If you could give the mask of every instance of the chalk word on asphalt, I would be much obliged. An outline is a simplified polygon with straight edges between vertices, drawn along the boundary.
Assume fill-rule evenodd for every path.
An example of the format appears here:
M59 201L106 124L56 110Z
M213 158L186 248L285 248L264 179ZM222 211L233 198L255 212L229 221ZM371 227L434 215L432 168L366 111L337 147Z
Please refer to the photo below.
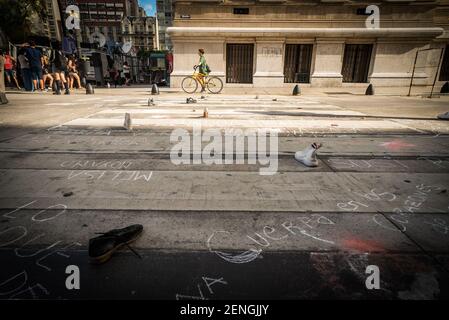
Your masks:
M404 170L409 168L408 166L399 160L383 158L384 159L370 159L366 160L358 159L353 159L335 158L333 159L329 159L328 161L330 165L337 169L361 169L359 170L368 169L372 169L376 168L385 170L386 169L400 169Z
M272 175L276 174L278 167L278 136L276 131L261 129L254 131L232 130L224 130L224 140L220 129L209 129L202 131L201 126L195 126L193 129L193 140L187 130L179 128L172 131L170 138L170 143L176 143L171 149L170 156L172 163L176 165L187 164L185 165L196 164L216 165L227 164L245 164L245 144L247 147L247 164L256 164L257 160L261 166L268 166L259 168L259 175ZM269 137L269 145L267 148L267 134ZM208 142L202 149L202 142Z
M411 214L419 210L428 199L430 196L432 191L441 191L443 188L439 186L431 186L420 184L415 186L416 190L405 199L401 207L395 207L393 210L394 213L389 215L389 218L393 221L396 226L386 225L380 219L381 215L377 214L372 217L373 221L380 226L386 229L398 232L405 232L410 222ZM444 221L440 219L430 221L425 223L432 226L435 230L444 234L447 234L447 227Z
M37 299L41 297L44 298L48 297L50 293L42 284L29 281L28 273L24 270L3 281L0 278L0 295L0 299Z
M149 182L152 176L153 172L151 171L147 172L135 171L114 171L84 170L72 170L68 176L68 180L76 179L97 180L104 180L121 182L122 181L140 181Z
M15 256L20 259L33 259L36 266L44 269L47 271L52 271L49 265L43 263L45 260L54 255L70 258L71 257L64 252L74 246L78 247L82 245L76 241L65 246L61 247L63 240L58 240L42 249L34 249L32 242L45 237L46 233L33 236L20 246L14 249ZM7 298L11 299L28 298L36 299L41 297L46 298L51 294L41 283L29 283L27 270L23 270L5 280L0 277L0 298ZM16 225L7 228L0 232L0 248L15 244L20 240L27 237L29 233L27 228L22 225ZM60 204L56 204L50 206L45 209L33 214L30 219L31 223L39 223L52 221L66 212L67 206ZM15 219L24 217L24 209L33 205L38 200L34 200L15 209L4 214L3 217L16 221Z
M346 202L337 203L337 207L342 210L347 211L358 211L361 209L371 207L366 202L386 201L389 202L396 200L397 196L390 192L379 192L374 189L372 189L367 193L354 192L354 194L364 199L359 201L353 199Z
M215 294L212 288L213 285L219 284L224 285L228 285L227 281L225 281L222 277L220 278L215 278L203 276L202 279L210 295L214 295ZM196 287L197 287L199 295L195 295L177 294L175 296L176 300L185 300L183 299L192 300L208 300L208 297L204 295L200 285L203 283L198 283Z
M59 165L63 168L76 169L88 169L86 168L95 169L113 169L117 170L122 169L128 169L132 165L132 161L109 160L67 160L69 161L64 161Z
M439 218L434 218L430 221L425 221L424 223L431 226L433 230L434 230L444 235L445 235L449 234L449 227L448 223L444 220Z
M67 205L62 204L49 205L46 209L44 209L39 211L31 216L31 220L35 222L43 222L52 220L65 213L67 209ZM13 219L17 218L24 213L22 210L26 208L31 206L37 202L37 200L34 200L2 215L4 218Z
M213 232L211 236L207 240L206 244L210 252L212 252L227 262L238 264L248 263L255 260L262 252L262 251L270 246L275 242L281 241L293 236L301 235L329 245L334 245L336 242L326 239L324 239L316 234L316 228L320 225L334 225L335 223L328 218L319 214L313 214L309 217L299 217L298 219L300 223L294 223L290 221L287 221L281 224L281 227L277 229L271 226L264 226L261 232L256 232L252 235L246 235L246 238L250 240L253 246L244 252L237 254L229 253L218 250L212 248L212 242L220 235L230 235L230 231L221 230Z
M418 160L424 160L431 164L440 168L449 168L449 164L448 166L449 161L448 161L445 159L433 159L426 157L419 157Z

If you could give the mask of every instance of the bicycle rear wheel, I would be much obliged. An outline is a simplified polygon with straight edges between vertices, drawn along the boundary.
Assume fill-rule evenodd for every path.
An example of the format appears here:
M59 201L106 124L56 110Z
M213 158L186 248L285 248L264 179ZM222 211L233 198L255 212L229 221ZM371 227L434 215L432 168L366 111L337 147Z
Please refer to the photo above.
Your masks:
M214 94L217 94L221 92L223 88L223 83L221 79L217 77L213 76L214 77L210 77L207 82L207 88L209 91L210 92Z
M189 94L193 93L197 90L198 84L196 80L192 77L185 77L182 81L181 86L184 92L189 93Z

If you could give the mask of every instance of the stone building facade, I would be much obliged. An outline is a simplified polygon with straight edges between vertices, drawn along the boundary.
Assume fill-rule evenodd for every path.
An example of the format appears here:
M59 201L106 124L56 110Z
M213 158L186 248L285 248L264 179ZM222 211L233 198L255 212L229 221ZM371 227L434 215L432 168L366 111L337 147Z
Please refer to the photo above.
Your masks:
M173 0L156 0L156 14L158 22L158 46L160 50L165 50L172 51L172 44L169 36L167 33L167 29L172 26L173 20Z
M192 66L198 62L197 50L204 47L213 75L220 76L227 87L283 87L298 83L313 87L341 87L364 86L368 83L382 87L405 87L409 85L413 73L414 85L430 86L437 75L437 87L449 79L449 0L381 0L374 3L379 9L379 29L365 23L369 15L364 12L371 2L344 0L174 0L174 25L167 30L173 44L174 60L174 70L171 76L171 85L178 88L183 77L192 73Z
M143 50L150 51L154 48L154 17L147 17L144 9L139 6L138 0L58 0L61 12L62 20L66 18L65 9L68 5L74 4L78 6L80 10L81 28L81 36L83 42L91 42L91 38L92 34L99 33L103 35L108 43L117 43L122 44L126 42L131 42L135 51Z
M118 42L123 42L122 35L122 22L125 17L130 16L136 16L138 11L137 0L77 0L76 3L79 7L80 13L83 41L89 42L89 38L92 33L99 32L103 34L108 39Z
M154 34L155 26L155 18L147 16L144 11L140 12L140 16L128 16L123 19L121 27L122 39L123 42L131 42L136 50L152 51L155 47L154 39L155 40Z

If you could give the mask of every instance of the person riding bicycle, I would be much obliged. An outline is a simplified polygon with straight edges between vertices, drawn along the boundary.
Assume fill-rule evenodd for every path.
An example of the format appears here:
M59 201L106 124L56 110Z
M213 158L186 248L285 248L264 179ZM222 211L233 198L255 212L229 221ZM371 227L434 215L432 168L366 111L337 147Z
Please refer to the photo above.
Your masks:
M205 92L206 88L211 94L217 94L221 92L223 88L223 81L217 76L210 76L211 71L209 67L206 62L204 55L205 52L204 49L198 49L198 53L200 57L198 65L195 65L193 74L188 76L184 77L181 82L181 86L183 91L190 94L196 92L200 83L201 89L201 93Z
M198 79L202 87L201 92L205 92L205 84L204 77L208 75L210 72L210 70L206 62L204 55L205 52L204 49L199 49L198 52L199 56L200 56L198 65L195 67L199 67L199 70Z

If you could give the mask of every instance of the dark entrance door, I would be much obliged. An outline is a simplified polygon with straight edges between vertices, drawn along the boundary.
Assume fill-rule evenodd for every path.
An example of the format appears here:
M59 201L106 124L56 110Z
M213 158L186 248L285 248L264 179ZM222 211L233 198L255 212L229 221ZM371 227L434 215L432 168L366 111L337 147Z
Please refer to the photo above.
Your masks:
M363 83L367 82L372 50L372 45L368 44L347 44L345 48L342 71L343 78L343 82L358 83Z
M227 44L226 57L226 83L253 83L253 68L254 44Z
M285 49L284 72L284 83L310 83L310 74L312 57L312 53L313 45L309 44L287 44Z

